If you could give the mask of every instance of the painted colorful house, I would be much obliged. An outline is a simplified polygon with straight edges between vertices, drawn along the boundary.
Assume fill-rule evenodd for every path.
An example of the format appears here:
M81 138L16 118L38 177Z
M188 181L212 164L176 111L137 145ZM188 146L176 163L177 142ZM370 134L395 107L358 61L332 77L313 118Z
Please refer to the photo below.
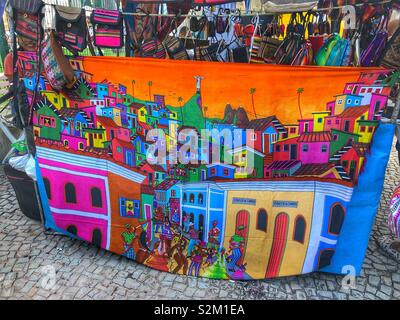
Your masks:
M55 106L45 97L41 100L34 106L35 116L33 120L34 127L39 128L36 132L40 138L45 139L60 141L60 138L62 126L62 121L65 120Z
M330 144L332 140L332 136L330 132L323 131L325 132L313 132L305 133L301 134L298 139L299 145L299 160L304 164L308 164L329 163L329 156Z
M119 161L117 162L123 163L130 167L134 167L136 166L135 159L135 150L133 144L130 142L125 141L117 138L114 138L111 142L111 148L114 160Z
M304 133L312 132L313 131L314 119L299 119L299 135L303 134Z
M292 136L292 137L280 140L275 143L273 147L274 148L273 157L273 161L282 161L297 160L299 155L299 147L298 140L299 136Z
M379 121L375 120L358 120L358 130L357 132L360 136L358 140L354 140L356 141L364 143L371 143L373 135L375 131L379 124Z
M234 149L229 152L233 158L233 164L237 167L234 175L235 179L246 178L251 177L262 178L264 175L264 154L256 150L251 148L246 145L246 146L239 147Z
M354 141L357 142L359 141L360 135L356 133L347 132L335 129L332 129L331 132L332 136L332 140L330 144L330 149L329 153L331 158L342 153L343 153L343 148L344 148ZM332 159L329 160L332 161Z
M213 163L208 165L207 166L207 179L211 179L215 178L222 179L233 179L234 177L235 170L235 166L223 163Z
M256 119L250 121L246 128L247 129L246 142L248 146L250 142L253 148L257 151L265 154L270 153L274 150L272 145L278 140L279 134L286 131L283 126L275 116L271 116L266 118ZM253 132L249 131L253 129Z

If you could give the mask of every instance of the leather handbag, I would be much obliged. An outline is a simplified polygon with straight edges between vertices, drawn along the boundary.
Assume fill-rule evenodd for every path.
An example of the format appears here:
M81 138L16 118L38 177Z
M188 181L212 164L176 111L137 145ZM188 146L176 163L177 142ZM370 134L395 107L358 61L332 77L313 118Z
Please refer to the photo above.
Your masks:
M123 21L121 13L117 10L94 9L91 16L91 21L93 25L94 33L94 44L99 47L110 48L120 48L124 46L123 39Z
M59 40L61 43L61 45L65 47L72 52L75 53L83 51L87 45L87 27L85 13L83 9L67 7L63 6L56 6L56 28Z
M400 70L400 26L395 33L392 36L388 42L384 51L382 55L382 58L379 64L387 68Z

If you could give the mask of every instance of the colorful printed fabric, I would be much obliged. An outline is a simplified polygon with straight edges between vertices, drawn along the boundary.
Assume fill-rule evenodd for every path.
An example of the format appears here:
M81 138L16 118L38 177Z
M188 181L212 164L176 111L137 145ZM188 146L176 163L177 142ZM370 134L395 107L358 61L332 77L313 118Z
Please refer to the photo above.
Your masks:
M391 89L388 85L390 73L385 69L296 67L127 58L95 57L71 58L78 80L73 90L54 92L46 81L41 100L34 108L34 132L39 168L39 180L46 227L70 234L118 254L126 255L147 266L163 271L221 279L261 279L323 271L343 272L343 266L352 265L359 272L377 205L393 134L393 126L380 121ZM193 148L187 148L186 132L200 138ZM223 157L215 162L207 151L207 145L209 150L219 150ZM214 136L201 136L212 130ZM182 157L173 159L175 150Z
M398 239L400 239L400 191L400 187L397 187L394 192L390 200L389 207L389 215L388 219L389 223L389 227L393 235Z

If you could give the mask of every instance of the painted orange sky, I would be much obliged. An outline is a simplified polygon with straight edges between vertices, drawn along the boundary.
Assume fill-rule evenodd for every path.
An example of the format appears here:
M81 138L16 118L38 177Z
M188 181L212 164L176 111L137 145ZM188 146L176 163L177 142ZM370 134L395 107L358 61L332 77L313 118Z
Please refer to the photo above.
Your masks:
M135 97L144 100L149 100L149 91L148 82L152 80L151 94L164 94L168 105L179 106L178 97L182 97L185 103L195 92L195 81L194 76L199 75L203 77L201 89L203 105L208 107L207 117L222 117L226 104L230 103L234 107L243 106L248 112L249 118L254 118L251 103L250 88L255 88L254 98L256 113L261 117L275 114L284 123L296 123L299 118L297 102L297 89L303 87L304 91L301 96L301 105L304 118L310 117L312 112L325 110L326 102L333 100L334 96L341 93L346 82L356 81L361 71L372 70L363 68L302 67L224 63L146 59L140 58L102 57L85 57L84 64L85 71L93 74L93 82L99 82L106 79L116 84L120 83L128 87L128 93L132 93L132 80L135 80Z

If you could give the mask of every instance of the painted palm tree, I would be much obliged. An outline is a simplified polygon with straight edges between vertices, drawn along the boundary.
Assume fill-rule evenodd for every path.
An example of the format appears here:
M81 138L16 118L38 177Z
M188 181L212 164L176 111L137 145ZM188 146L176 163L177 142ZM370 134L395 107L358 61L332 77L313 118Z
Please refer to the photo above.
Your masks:
M257 114L255 109L254 98L254 93L256 92L256 88L250 88L250 92L252 104L253 112L256 119L257 119Z
M180 95L178 98L178 102L180 107L181 119L183 125L183 112L182 103L183 99Z
M134 99L135 93L135 85L136 81L134 80L131 81L132 87L132 96Z
M151 100L151 96L152 96L151 92L151 88L153 84L153 82L152 81L148 81L149 93L149 100Z
M300 98L301 94L304 92L304 88L298 88L297 90L298 102L298 106L300 117L300 119L303 119L301 107Z
M208 107L206 106L203 107L204 113L204 128L206 128L206 124L207 120L206 121L207 118L206 117L208 109Z

